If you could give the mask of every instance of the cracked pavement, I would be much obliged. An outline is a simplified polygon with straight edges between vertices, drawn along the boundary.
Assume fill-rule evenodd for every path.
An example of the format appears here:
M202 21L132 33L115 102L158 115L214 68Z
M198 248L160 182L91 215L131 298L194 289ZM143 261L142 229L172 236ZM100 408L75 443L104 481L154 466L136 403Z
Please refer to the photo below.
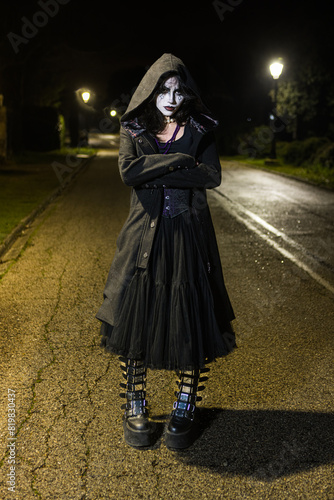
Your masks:
M333 296L289 262L282 264L280 256L221 209L218 199L209 196L228 289L237 315L236 325L238 348L233 354L212 364L201 407L203 433L189 450L177 453L167 450L161 438L151 450L139 451L126 446L123 442L119 360L100 349L99 323L95 318L114 251L117 236L128 214L130 190L120 182L116 155L101 152L67 190L34 221L30 239L0 282L1 314L0 318L1 384L0 497L6 499L55 499L59 500L134 499L170 500L177 499L305 499L334 500L333 475ZM149 371L147 393L152 416L160 425L170 412L174 398L176 375L166 371ZM7 388L15 390L16 418L16 493L7 490L8 459ZM259 257L270 263L270 270L258 267Z

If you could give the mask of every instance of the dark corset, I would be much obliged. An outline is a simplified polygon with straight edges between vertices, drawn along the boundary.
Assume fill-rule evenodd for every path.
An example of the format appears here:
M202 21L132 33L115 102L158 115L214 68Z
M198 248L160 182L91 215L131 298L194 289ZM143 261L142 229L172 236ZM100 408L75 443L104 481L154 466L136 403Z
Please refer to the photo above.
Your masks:
M190 190L178 189L164 188L164 200L162 214L163 217L171 218L175 217L181 213L186 211L189 209L190 197Z

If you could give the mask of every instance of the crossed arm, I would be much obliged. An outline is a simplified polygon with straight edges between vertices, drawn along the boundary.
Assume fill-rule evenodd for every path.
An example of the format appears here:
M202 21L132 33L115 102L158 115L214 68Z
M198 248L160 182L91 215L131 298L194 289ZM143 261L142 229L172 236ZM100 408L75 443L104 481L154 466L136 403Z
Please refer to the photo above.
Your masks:
M182 153L173 153L165 155L159 154L153 154L137 156L134 140L125 130L121 129L121 134L119 156L119 167L121 177L124 183L129 186L156 187L185 188L204 188L208 189L213 188L219 185L221 181L221 168L213 135L207 140L202 152L197 160L192 156Z

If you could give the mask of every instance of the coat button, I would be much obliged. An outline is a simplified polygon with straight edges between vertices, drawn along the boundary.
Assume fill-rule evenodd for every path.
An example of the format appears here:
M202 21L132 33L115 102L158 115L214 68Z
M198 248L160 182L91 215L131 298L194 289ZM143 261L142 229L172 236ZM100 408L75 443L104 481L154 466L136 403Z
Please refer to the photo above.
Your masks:
M174 171L174 167L172 166L170 166L169 169L169 171Z
M144 258L147 258L148 257L148 253L146 251L143 255Z
M138 140L138 143L142 143L143 141L140 137Z
M155 223L153 220L150 224L150 227L153 228L154 228L155 224Z

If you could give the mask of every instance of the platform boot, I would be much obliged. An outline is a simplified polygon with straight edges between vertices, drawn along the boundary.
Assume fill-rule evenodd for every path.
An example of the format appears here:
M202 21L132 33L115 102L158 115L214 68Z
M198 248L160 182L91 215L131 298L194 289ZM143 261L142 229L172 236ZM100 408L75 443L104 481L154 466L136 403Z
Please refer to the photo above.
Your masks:
M126 399L126 403L121 406L125 410L123 421L124 437L126 443L131 446L136 447L147 447L152 445L154 440L155 424L148 419L148 411L146 405L146 369L144 365L141 361L120 357L121 365L123 372L123 377L127 383L120 383L121 387L125 389L125 393L119 395Z
M197 395L197 392L202 391L205 387L198 384L207 380L208 376L200 377L200 374L210 370L206 368L202 370L183 371L179 373L178 389L175 393L177 399L174 403L173 408L165 436L165 441L167 448L178 449L188 448L193 443L197 436L198 430L197 414L196 403L203 399Z

